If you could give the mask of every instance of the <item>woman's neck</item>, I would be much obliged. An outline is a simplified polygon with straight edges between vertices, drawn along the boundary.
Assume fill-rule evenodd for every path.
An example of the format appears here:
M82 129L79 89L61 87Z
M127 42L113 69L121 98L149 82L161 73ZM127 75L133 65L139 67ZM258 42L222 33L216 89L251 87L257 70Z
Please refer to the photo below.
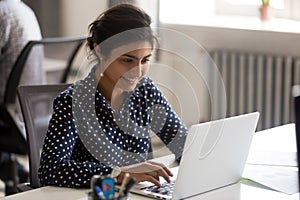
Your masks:
M98 81L98 88L101 93L105 98L108 103L110 104L113 109L118 110L119 110L125 98L125 92L122 90L116 87L107 81L106 77L104 76L96 75L101 73L97 73L97 69L95 75Z

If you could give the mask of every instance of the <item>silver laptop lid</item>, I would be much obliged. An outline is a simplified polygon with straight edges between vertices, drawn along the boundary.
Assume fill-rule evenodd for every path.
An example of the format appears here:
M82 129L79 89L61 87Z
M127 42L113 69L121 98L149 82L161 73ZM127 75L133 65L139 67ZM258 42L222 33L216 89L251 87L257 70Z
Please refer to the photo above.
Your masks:
M238 182L242 175L254 132L256 128L259 116L259 112L256 112L247 114L200 124L194 125L190 128L185 144L184 150L176 182L172 199L182 199L193 196L222 187L228 185Z

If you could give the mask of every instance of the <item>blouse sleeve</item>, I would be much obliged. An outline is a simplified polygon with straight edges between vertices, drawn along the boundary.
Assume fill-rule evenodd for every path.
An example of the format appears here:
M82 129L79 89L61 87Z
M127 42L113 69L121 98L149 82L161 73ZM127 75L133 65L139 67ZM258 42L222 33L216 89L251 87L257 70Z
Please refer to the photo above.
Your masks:
M92 159L86 159L86 155L82 154L74 159L72 153L76 144L80 142L75 126L72 114L72 99L71 95L63 93L57 97L54 102L54 110L49 126L42 151L39 172L39 178L42 185L53 185L67 187L78 187L89 186L91 177L95 174L101 175L110 174L112 170L111 168L96 161L93 162L87 161ZM75 155L79 155L77 151Z
M154 86L152 92L154 98L154 102L152 106L152 114L151 112L152 117L151 128L157 135L167 146L175 155L177 161L179 162L182 154L185 141L187 133L187 129L183 122L173 109L167 100L162 93L158 88Z

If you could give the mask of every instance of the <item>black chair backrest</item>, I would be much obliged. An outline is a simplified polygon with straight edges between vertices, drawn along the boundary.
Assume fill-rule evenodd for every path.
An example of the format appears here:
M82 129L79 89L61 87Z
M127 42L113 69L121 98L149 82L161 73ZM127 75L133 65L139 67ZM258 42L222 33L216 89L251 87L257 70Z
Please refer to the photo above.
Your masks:
M86 38L86 36L78 36L74 37L68 37L48 38L44 38L40 40L29 41L25 47L24 47L19 56L12 70L8 79L5 92L4 101L6 103L15 103L16 97L16 90L18 85L19 85L22 73L24 69L27 59L33 47L37 45L58 44L66 45L71 43L75 43L76 44L72 46L71 53L68 54L68 58L63 58L68 60L66 65L65 68L64 73L61 78L60 83L65 83L72 67L72 65L76 56L76 55L84 42ZM54 52L58 50L53 49ZM59 47L63 49L63 46Z
M36 59L36 52L42 59L41 65L50 60L54 60L60 64L62 69L59 73L62 78L55 83L65 83L69 73L74 64L75 58L78 55L81 48L87 36L77 36L75 37L44 38L43 39L34 41L29 41L23 49L17 59L11 71L7 81L4 97L4 101L0 103L0 123L5 126L6 131L5 141L0 141L0 151L11 153L19 154L23 155L27 153L25 133L20 117L20 112L18 108L18 104L16 103L17 93L17 88L21 83L21 78L25 67L30 65L27 61L37 62L30 59ZM26 83L30 83L30 78Z
M19 86L17 92L25 124L27 140L28 147L29 153L29 163L30 183L30 187L35 188L41 187L38 176L38 170L40 162L40 153L44 140L47 131L50 118L51 118L54 98L61 92L65 90L70 84L57 84L53 85L29 85ZM39 110L39 113L34 111Z

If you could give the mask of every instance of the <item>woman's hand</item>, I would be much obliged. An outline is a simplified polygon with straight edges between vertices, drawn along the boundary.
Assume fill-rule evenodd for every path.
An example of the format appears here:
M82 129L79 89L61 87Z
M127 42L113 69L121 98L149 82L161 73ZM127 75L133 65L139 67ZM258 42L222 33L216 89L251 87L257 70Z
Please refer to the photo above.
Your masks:
M117 178L117 179L119 183L123 180L125 173L129 173L131 177L135 178L137 182L148 181L158 186L161 186L159 179L160 176L164 178L167 182L170 182L170 176L172 177L173 175L169 168L164 165L165 164L158 163L151 161L147 161L142 163L121 168L121 173Z

